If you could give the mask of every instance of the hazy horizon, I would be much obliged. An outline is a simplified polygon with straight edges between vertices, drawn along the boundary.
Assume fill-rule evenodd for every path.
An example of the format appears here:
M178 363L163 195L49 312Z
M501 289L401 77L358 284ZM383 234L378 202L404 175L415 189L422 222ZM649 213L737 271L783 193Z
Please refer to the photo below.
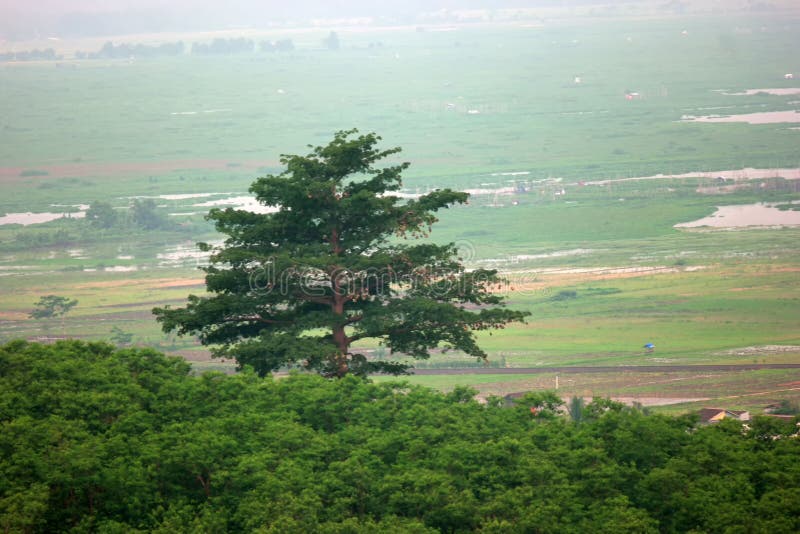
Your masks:
M792 0L776 0L754 3L743 0L726 1L712 0L667 3L644 0L610 3L606 0L395 0L378 4L365 0L300 0L292 2L233 0L223 3L206 1L174 0L167 5L155 0L76 0L43 0L33 3L16 0L2 0L0 4L0 40L15 41L41 37L83 37L110 36L123 34L217 30L237 27L264 28L276 26L306 24L321 20L332 21L356 17L369 19L378 24L411 24L434 19L447 20L448 13L479 9L493 11L512 9L562 9L567 14L579 9L590 12L594 10L603 15L632 15L647 9L674 14L693 12L717 13L732 10L760 11L794 7Z
M0 2L0 37L12 40L47 34L65 37L106 35L143 32L209 30L240 26L269 26L290 23L305 23L317 19L334 19L358 17L367 17L395 23L414 21L420 13L459 9L497 9L513 7L524 8L570 4L587 5L601 3L597 0L503 0L491 2L484 0L415 0L383 2L378 5L367 0L301 0L292 2L233 0L223 3L204 1L175 0L166 5L155 0L114 0L107 2L96 0L44 0L33 4L16 1Z

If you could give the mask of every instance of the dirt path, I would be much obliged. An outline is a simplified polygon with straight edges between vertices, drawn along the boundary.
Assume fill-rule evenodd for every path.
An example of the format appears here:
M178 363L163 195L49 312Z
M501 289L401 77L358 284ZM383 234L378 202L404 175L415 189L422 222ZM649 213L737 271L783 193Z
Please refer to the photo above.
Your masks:
M582 374L595 373L607 373L636 372L640 373L689 372L718 371L727 372L773 369L800 369L800 363L794 364L789 363L785 364L755 364L717 365L664 365L642 366L631 365L609 366L562 366L523 368L465 368L443 369L416 369L411 372L415 375L457 375L480 374L493 374L516 375L554 373L578 373Z
M759 392L736 395L725 396L717 397L717 399L730 399L747 397L754 396L766 395L791 391L800 391L800 387L795 387L797 388L792 388L772 390Z
M707 269L707 266L670 267L664 266L638 266L636 267L603 267L581 268L551 268L527 270L504 270L499 272L509 281L489 289L494 292L511 296L541 291L546 289L590 281L611 280L679 273L694 272Z

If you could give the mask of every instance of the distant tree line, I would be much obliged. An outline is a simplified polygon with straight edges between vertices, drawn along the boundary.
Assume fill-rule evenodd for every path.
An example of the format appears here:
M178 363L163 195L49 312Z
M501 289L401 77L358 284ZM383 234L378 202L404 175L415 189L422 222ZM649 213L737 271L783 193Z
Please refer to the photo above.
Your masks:
M64 56L57 55L53 48L48 48L42 50L36 49L28 51L19 51L0 53L0 62L25 61L50 60L57 60L62 58Z
M174 56L183 54L185 46L182 41L171 43L163 43L159 45L153 45L122 43L115 45L112 41L107 41L99 51L95 52L87 52L77 51L74 56L78 59L114 59L145 58L163 56Z
M61 246L70 243L86 242L113 236L128 235L139 230L154 230L167 231L186 230L169 218L164 209L159 207L153 199L134 199L127 209L117 209L108 202L102 201L95 201L90 204L84 219L74 218L64 218L42 225L20 229L14 232L12 240L0 242L0 250L6 251L17 250L21 248L35 248Z
M264 40L257 43L250 39L244 38L217 38L209 43L194 42L189 49L190 54L199 56L220 55L229 55L258 52L267 53L293 51L295 47L292 39ZM148 58L168 56L178 56L184 54L186 50L185 44L181 41L156 45L124 43L115 44L111 41L108 41L96 52L76 51L74 57L81 60ZM62 60L64 55L58 55L52 47L42 50L19 51L0 53L0 62L50 60ZM339 40L334 31L322 41L324 47L332 50L339 49Z
M252 53L257 50L261 52L282 52L294 50L294 45L292 39L285 39L274 41L265 40L258 43L257 47L255 41L245 38L216 38L210 43L193 43L191 50L191 55L229 55L245 53Z
M194 42L189 49L190 54L199 56L218 55L228 55L248 53L252 53L257 50L261 52L282 52L294 50L294 42L290 39L282 39L274 41L264 40L256 44L253 40L245 38L217 38L209 43ZM116 44L108 40L98 52L85 52L79 51L74 54L77 59L115 59L146 58L164 56L177 56L185 53L186 47L182 41L153 45L122 43ZM57 59L48 57L43 59Z
M252 53L255 48L254 41L244 38L232 38L228 39L218 38L209 43L193 43L191 50L192 55L225 55L243 53Z
M85 218L89 225L97 229L110 229L125 224L131 223L136 227L146 230L168 229L174 226L159 208L153 199L134 199L127 214L119 213L109 202L97 201L91 203Z

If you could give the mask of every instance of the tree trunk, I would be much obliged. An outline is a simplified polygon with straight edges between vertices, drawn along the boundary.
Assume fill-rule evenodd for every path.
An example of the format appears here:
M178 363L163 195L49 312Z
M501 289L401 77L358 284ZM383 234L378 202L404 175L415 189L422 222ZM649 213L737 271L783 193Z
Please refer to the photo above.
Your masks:
M345 312L344 307L347 296L343 295L339 277L341 270L339 266L333 266L330 275L331 279L332 299L331 308L336 317L332 326L332 336L337 348L337 353L335 357L336 375L339 379L348 374L349 370L348 359L349 345L350 341L347 336L345 330ZM331 232L330 242L334 256L341 254L341 247L338 230L334 227Z
M337 348L336 363L336 376L341 378L347 374L349 370L347 357L349 350L349 343L350 341L345 332L344 307L344 303L345 297L338 294L339 289L337 281L334 281L334 292L332 308L333 313L337 315L335 322L332 326L332 336Z

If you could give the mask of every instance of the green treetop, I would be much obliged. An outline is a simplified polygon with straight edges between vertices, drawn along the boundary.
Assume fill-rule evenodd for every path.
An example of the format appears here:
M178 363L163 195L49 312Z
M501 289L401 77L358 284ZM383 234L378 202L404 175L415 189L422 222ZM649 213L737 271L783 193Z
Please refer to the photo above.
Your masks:
M376 167L376 163L399 152L400 148L376 149L380 137L351 130L338 132L327 146L313 148L308 156L282 155L285 172L256 179L250 189L260 203L275 210L264 215L230 208L212 210L208 216L227 237L222 247L213 250L209 267L205 267L208 296L190 296L186 308L156 308L154 312L164 331L198 335L202 343L213 345L216 357L234 357L240 366L252 365L261 375L287 365L311 369L332 377L373 372L402 373L409 367L397 361L368 361L364 355L351 352L354 341L374 337L392 351L424 359L432 348L456 349L481 359L487 356L477 345L472 331L502 327L509 322L522 320L527 313L503 308L503 298L489 291L499 281L494 270L466 270L457 257L455 245L406 244L401 241L427 236L438 210L466 201L469 194L443 189L408 201L395 194L401 187L401 173L409 163Z

